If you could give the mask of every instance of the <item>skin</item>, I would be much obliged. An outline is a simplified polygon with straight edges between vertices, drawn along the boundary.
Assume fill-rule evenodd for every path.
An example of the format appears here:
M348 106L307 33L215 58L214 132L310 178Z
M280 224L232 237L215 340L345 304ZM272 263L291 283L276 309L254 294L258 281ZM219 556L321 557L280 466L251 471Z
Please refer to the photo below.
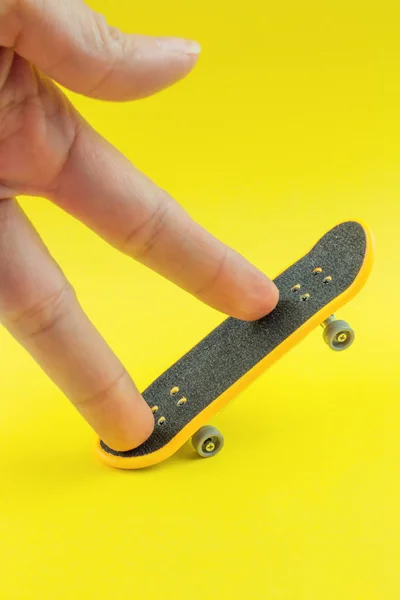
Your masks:
M74 108L56 84L89 97L109 101L132 101L158 92L186 76L196 64L200 50L198 44L189 40L129 35L109 26L103 16L94 12L80 0L0 0L0 318L3 324L69 399L92 428L109 446L122 451L138 446L150 436L154 425L154 417L126 370L84 313L72 287L16 201L16 196L45 197L80 220L112 245L219 311L244 320L255 320L269 313L277 304L278 292L274 284L243 257L204 230L165 191L161 190L93 129Z

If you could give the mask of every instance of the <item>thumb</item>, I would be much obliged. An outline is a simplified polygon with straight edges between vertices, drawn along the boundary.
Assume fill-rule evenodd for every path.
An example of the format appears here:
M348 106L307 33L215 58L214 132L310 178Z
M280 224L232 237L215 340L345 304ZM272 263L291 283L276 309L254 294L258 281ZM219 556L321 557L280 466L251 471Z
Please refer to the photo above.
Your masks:
M74 92L106 100L131 100L150 95L174 83L189 73L195 65L200 49L198 43L178 38L158 38L127 34L109 25L101 14L95 12L81 0L9 0L0 12L0 45L13 48L16 52L58 83Z

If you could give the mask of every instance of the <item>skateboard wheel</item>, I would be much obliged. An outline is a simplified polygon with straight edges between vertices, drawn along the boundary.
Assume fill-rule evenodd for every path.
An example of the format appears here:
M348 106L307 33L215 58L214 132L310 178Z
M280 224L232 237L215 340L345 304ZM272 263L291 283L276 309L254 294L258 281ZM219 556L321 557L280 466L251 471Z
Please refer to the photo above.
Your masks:
M193 447L200 456L204 458L215 456L223 448L224 442L224 437L215 427L209 426L203 426L194 434L191 440Z
M340 320L334 320L329 322L324 330L323 336L324 340L331 349L335 351L341 351L349 348L354 341L355 337L354 331L346 321Z

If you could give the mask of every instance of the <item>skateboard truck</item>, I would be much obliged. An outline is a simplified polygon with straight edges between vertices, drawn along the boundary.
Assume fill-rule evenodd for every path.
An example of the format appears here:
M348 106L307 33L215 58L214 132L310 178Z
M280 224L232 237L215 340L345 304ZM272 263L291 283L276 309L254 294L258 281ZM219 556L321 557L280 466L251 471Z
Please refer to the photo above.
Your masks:
M338 320L334 315L332 315L320 324L324 330L323 337L324 340L331 349L335 351L342 351L350 347L354 341L355 337L355 332L347 322L343 320Z

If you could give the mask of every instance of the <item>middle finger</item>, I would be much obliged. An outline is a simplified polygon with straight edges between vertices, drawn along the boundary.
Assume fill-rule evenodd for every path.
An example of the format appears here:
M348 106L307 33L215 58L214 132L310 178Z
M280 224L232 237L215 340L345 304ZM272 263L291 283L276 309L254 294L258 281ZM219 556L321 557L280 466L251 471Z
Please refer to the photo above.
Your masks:
M14 200L1 200L0 205L0 319L15 338L24 346L43 369L73 403L81 414L97 433L111 447L121 450L127 450L140 444L151 435L155 418L124 368L82 310L71 287L32 226L18 205Z

